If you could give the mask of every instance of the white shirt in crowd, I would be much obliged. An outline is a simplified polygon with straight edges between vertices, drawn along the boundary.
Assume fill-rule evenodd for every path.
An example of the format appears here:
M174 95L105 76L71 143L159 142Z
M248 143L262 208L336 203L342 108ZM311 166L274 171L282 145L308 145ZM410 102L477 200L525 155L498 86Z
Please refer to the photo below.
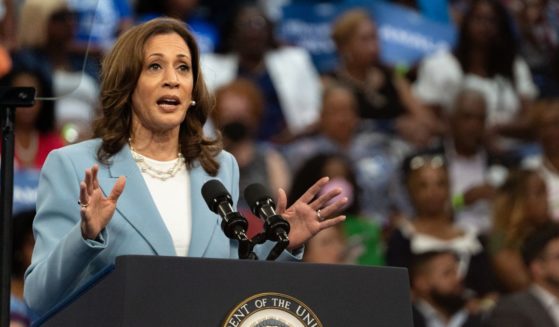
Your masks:
M462 195L475 186L481 185L485 183L486 173L487 168L486 157L482 152L478 152L475 156L469 157L460 156L454 153L449 155L449 172L451 183L452 196ZM481 200L457 210L455 220L458 225L466 227L473 227L481 233L487 232L491 227L491 211L489 202L485 200Z
M454 98L461 88L474 89L484 94L487 104L487 121L490 126L510 122L517 114L521 108L521 98L534 99L537 95L538 91L536 86L533 82L529 68L523 59L516 58L513 69L514 82L502 76L497 76L490 78L486 78L471 74L464 74L460 64L453 54L445 50L437 52L421 62L418 72L418 78L413 87L414 94L424 103L431 105L437 105L447 109L451 108Z

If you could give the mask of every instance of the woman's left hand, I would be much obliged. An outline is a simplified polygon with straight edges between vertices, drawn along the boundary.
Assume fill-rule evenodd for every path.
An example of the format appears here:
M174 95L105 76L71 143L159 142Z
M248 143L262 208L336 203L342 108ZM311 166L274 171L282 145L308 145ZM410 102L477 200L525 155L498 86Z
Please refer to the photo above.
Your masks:
M328 205L328 202L341 193L341 189L334 189L323 195L315 199L321 188L329 182L329 177L323 177L312 186L292 205L286 209L287 203L287 197L284 189L279 189L277 205L276 211L286 219L290 223L289 242L288 250L291 250L299 248L315 235L322 230L340 223L345 220L345 215L339 215L335 216L349 200L345 197Z

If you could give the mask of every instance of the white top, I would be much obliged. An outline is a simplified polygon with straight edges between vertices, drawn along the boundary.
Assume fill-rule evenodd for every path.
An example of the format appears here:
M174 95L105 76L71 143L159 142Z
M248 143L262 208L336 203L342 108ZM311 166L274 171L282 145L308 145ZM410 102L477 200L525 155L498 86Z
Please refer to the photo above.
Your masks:
M451 180L451 190L453 196L462 195L473 187L483 185L486 181L486 172L487 170L486 157L483 152L479 152L475 155L471 157L460 156L453 151L449 151L449 173ZM455 221L460 226L476 228L480 233L486 233L491 227L491 212L490 203L486 200L481 200L455 211Z
M412 254L419 254L431 251L451 251L457 255L459 259L459 272L461 276L465 276L468 270L471 257L482 251L482 246L478 239L477 229L471 228L466 228L462 226L456 226L463 231L463 234L455 238L447 240L442 239L426 234L418 232L410 221L404 220L400 226L400 230L404 236L410 240L410 246Z
M513 69L514 81L501 76L496 76L492 78L486 78L471 74L464 74L458 61L453 54L447 51L439 51L421 62L418 72L418 78L413 87L414 94L423 102L430 105L439 105L449 110L455 96L461 88L473 89L481 92L485 97L487 104L488 122L490 126L497 124L511 122L521 108L520 98L533 99L537 96L538 91L533 81L529 68L523 59L516 58Z
M142 175L145 181L156 206L169 232L173 242L177 256L187 256L191 239L192 227L191 207L190 186L189 175L185 165L182 165L176 175L164 181L153 177L142 171ZM173 167L179 158L169 161L158 161L142 156L146 164L158 170L165 171Z
M530 290L535 297L540 301L554 322L555 326L559 326L559 299L558 299L545 289L535 284Z

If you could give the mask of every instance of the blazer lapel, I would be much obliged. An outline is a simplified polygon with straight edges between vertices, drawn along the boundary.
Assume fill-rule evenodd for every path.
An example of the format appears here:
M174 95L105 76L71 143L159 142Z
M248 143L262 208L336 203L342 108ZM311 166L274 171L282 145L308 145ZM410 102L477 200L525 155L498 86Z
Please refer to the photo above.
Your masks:
M212 178L211 176L207 175L201 166L197 164L198 165L190 170L190 183L192 226L192 233L188 256L195 257L202 257L206 251L214 234L220 225L221 219L217 214L211 212L201 194L201 190L204 183Z
M138 167L132 157L128 144L123 149L112 157L109 167L109 176L104 178L99 177L100 186L106 195L110 194L115 182L119 176L126 176L126 184L124 190L117 203L117 210L122 216L126 220L138 231L152 248L157 255L176 255L171 237L152 198Z

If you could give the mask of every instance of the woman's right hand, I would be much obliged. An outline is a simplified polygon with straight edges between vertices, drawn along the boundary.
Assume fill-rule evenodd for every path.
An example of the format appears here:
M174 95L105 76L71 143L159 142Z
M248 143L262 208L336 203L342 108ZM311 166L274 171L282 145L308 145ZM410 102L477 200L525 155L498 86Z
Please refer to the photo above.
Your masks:
M96 239L103 229L107 226L111 219L116 208L116 203L119 197L123 192L126 180L124 176L119 177L112 190L109 196L105 197L98 183L97 175L99 168L96 164L85 171L85 179L80 183L81 229L82 235L84 239Z

